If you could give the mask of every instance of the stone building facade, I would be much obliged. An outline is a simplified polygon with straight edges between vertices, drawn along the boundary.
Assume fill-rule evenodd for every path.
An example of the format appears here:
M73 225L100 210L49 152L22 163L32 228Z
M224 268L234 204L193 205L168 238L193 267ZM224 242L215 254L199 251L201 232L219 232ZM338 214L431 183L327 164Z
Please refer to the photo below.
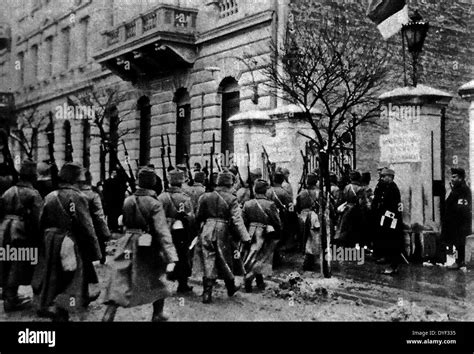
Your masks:
M37 116L43 116L73 102L77 103L84 94L91 91L106 100L114 91L120 93L121 100L115 104L120 121L119 131L128 133L123 137L133 166L149 163L161 166L161 134L168 134L172 146L173 164L181 163L186 152L191 153L191 164L204 161L209 153L213 134L216 140L216 152L235 153L241 167L245 165L242 147L252 136L242 132L242 126L253 126L271 141L267 150L272 161L291 168L293 181L297 183L301 170L301 160L298 154L302 141L274 129L304 130L297 120L297 111L291 111L266 88L260 69L270 58L270 42L281 43L289 14L317 19L329 11L338 11L350 17L351 6L358 6L356 1L315 0L111 0L10 0L11 51L0 51L0 65L10 76L2 76L4 91L14 92L17 115L28 114L33 110ZM418 9L431 24L425 48L422 83L456 94L458 87L472 79L472 9L469 1L458 0L444 4L430 0L409 0L410 7ZM454 156L459 166L469 169L468 102L455 96L447 111L446 164L451 166ZM100 176L98 128L83 119L71 119L71 127L74 159L89 166L96 182ZM358 168L375 172L380 156L379 135L388 132L388 122L382 122L382 127L367 127L357 132L357 154ZM55 118L56 158L60 165L65 157L64 122ZM48 159L46 134L39 132L37 154L39 160ZM401 49L399 37L390 41L395 63L401 63ZM258 165L261 153L254 138L252 164ZM284 157L280 152L294 145L296 153ZM234 126L228 121L239 112L242 119ZM119 159L123 161L123 147L118 145ZM374 40L383 40L373 27ZM399 80L386 90L403 85Z

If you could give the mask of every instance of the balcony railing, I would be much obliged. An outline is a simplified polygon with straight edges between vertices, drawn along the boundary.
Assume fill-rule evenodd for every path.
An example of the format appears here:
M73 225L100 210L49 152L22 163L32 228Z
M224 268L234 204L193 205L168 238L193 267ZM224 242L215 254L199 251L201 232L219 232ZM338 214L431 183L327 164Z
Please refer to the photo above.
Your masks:
M218 3L219 9L219 17L221 18L225 18L233 15L237 13L238 13L238 0L222 0Z
M123 23L109 31L105 32L107 38L106 43L107 47L119 45L125 42L131 41L143 35L148 35L155 31L160 32L167 32L175 34L183 34L194 35L196 30L196 22L198 10L194 9L187 9L165 5L161 5L156 8L148 12Z

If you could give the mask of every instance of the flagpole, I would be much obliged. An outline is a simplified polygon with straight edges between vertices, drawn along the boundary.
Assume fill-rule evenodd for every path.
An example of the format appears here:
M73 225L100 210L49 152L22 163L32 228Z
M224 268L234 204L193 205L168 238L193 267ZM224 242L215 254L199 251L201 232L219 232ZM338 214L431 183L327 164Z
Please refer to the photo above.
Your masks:
M407 80L406 63L406 58L405 43L405 39L403 33L403 31L401 31L402 43L403 61L404 80L404 85L405 87L408 86Z

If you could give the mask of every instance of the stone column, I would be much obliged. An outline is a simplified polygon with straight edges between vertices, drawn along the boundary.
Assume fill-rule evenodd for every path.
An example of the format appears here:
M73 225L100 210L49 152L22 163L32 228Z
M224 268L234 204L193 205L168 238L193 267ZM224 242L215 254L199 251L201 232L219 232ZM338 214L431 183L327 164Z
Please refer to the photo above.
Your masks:
M441 206L444 199L444 156L442 130L444 118L442 112L453 98L451 94L422 85L416 87L405 87L395 89L380 96L382 107L381 118L388 118L389 124L389 134L380 136L381 161L387 161L395 172L395 181L400 190L403 207L403 219L406 224L412 226L417 223L426 229L439 232L441 225Z
M470 101L469 116L469 166L470 168L468 172L468 179L470 184L471 190L474 195L474 182L473 184L474 178L474 80L464 85L459 89L459 93L461 96L463 98Z

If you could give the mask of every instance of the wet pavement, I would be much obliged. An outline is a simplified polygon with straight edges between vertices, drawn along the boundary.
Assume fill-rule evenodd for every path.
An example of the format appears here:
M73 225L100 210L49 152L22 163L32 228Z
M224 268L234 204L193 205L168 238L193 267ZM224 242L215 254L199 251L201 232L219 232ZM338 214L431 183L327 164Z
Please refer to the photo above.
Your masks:
M450 314L458 320L474 320L474 268L468 268L467 272L449 270L445 267L436 265L426 266L419 264L402 265L397 275L385 275L380 272L387 267L375 263L371 257L367 255L364 264L359 265L354 262L331 262L332 277L351 281L339 292L342 297L355 300L360 299L365 303L387 307L405 301L422 304ZM279 271L297 270L301 272L303 259L302 254L284 254L285 264ZM315 277L320 277L320 271L316 270L308 276Z

